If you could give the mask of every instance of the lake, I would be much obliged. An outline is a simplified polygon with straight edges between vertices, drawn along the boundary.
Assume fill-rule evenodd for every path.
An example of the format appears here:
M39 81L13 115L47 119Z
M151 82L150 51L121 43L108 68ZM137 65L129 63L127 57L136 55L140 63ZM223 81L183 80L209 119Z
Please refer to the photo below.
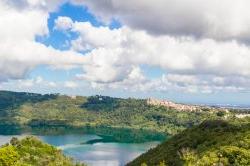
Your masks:
M166 135L150 131L139 130L121 129L102 127L89 127L74 129L76 128L60 127L41 127L31 128L27 127L23 128L10 126L1 126L0 133L0 144L7 143L13 136L21 138L27 135L34 135L36 136L45 142L55 146L60 149L62 149L65 154L74 158L76 161L83 162L91 166L122 166L135 158L141 154L154 147L160 143L167 138Z

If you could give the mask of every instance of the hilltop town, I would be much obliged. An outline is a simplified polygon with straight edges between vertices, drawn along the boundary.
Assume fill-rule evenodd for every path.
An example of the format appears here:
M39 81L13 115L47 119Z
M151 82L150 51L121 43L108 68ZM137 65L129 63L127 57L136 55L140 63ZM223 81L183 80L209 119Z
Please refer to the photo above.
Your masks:
M150 105L155 105L164 106L168 108L175 109L179 111L197 111L201 109L201 107L199 106L192 105L182 104L178 104L171 101L165 100L156 99L152 98L148 98L147 100L147 104Z
M150 105L157 105L167 107L167 108L174 109L178 111L187 111L196 112L204 110L206 110L206 109L210 111L223 111L228 112L228 109L222 108L217 108L206 106L195 105L187 104L183 104L175 103L171 101L158 99L150 98L147 99L147 104Z

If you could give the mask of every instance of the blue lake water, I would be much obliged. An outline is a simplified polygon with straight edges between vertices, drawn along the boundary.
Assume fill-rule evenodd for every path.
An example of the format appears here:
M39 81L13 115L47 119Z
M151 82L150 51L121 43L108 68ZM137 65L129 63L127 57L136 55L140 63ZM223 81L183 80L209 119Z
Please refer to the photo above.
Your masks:
M73 157L76 161L83 162L90 166L122 166L124 165L138 156L143 153L159 144L164 139L162 135L154 135L153 133L137 132L127 130L125 131L119 131L117 128L113 136L111 131L100 132L100 130L98 131L86 132L82 133L80 132L74 133L69 132L52 134L54 132L46 133L40 133L26 132L12 135L8 135L8 133L0 133L0 145L6 143L14 136L21 138L27 135L35 135L39 138L45 142L55 146L63 151L67 155Z

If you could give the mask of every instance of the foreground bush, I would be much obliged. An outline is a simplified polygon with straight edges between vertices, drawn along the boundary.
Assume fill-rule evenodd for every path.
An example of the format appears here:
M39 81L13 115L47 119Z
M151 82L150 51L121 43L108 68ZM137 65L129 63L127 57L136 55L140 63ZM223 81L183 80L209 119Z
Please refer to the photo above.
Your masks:
M19 140L16 138L12 138L12 139L9 144L4 145L0 149L0 166L83 166L83 164L78 164L74 163L72 159L68 157L65 156L61 151L50 145L44 143L32 136L30 136L23 139Z

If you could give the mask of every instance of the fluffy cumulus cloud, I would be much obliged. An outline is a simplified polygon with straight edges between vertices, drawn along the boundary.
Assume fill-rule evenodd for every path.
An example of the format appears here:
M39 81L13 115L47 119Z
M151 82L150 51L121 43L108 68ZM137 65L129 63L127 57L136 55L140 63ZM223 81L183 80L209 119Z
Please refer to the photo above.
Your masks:
M79 65L84 71L76 75L76 79L88 81L94 89L105 89L109 88L142 91L167 91L172 90L191 93L201 92L206 93L221 91L250 91L250 12L247 8L250 4L249 0L211 0L207 1L193 0L150 0L146 1L142 0L133 1L129 0L70 0L70 3L87 6L90 12L103 22L109 24L111 20L115 19L121 22L122 26L116 29L111 29L105 25L96 27L89 22L81 22L73 20L66 16L59 16L55 21L54 30L73 33L79 36L69 41L70 49L66 51L61 51L34 41L37 35L49 35L47 23L49 12L54 11L65 1L53 0L23 0L19 1L13 0L0 1L0 80L15 79L23 78L28 72L37 66L43 64L58 68L71 68ZM157 78L147 77L141 66L159 68L166 73ZM66 81L63 86L69 89L74 89L80 86L76 82ZM24 85L30 86L38 80L29 80Z
M37 78L27 79L18 79L17 81L17 85L19 89L27 88L31 88L37 86L42 86L51 88L55 88L57 85L56 83L52 81L45 80L40 76L35 77Z
M182 90L186 89L191 92L199 91L208 93L214 90L223 90L223 85L227 90L234 89L228 87L234 87L238 90L237 86L243 84L238 81L228 81L237 78L243 78L247 79L250 75L250 50L248 46L236 40L224 41L220 41L206 38L198 39L188 36L177 37L170 35L161 35L156 36L148 33L144 30L136 30L126 26L116 29L110 29L104 26L100 27L95 27L88 22L74 22L68 18L64 18L71 25L62 23L59 27L63 30L67 29L73 32L77 32L80 36L76 39L71 41L72 50L79 51L90 51L85 54L87 63L83 66L84 74L77 75L78 78L90 81L94 87L130 87L134 84L137 84L135 89L153 89L151 86L161 87L166 90L174 88L170 86L178 87ZM164 75L164 81L160 77L158 80L142 79L144 72L140 72L141 77L133 80L131 76L142 64L144 65L160 67L168 73L166 77ZM168 86L160 86L166 81ZM62 19L59 17L56 23ZM139 85L140 81L143 84Z
M34 77L36 78L19 79L7 82L5 82L1 83L0 89L2 90L2 89L6 90L6 89L22 91L29 91L31 90L35 92L38 88L39 90L50 89L54 89L58 86L60 86L60 84L56 82L48 80L45 80L43 77L39 76ZM49 90L48 93L50 93Z
M236 92L234 93L243 92L249 92L250 88L249 89L250 78L238 77L239 80L231 81L236 78L225 77L207 76L184 75L172 74L163 74L160 78L152 79L148 79L141 75L141 78L145 79L140 79L134 78L136 79L127 78L122 81L118 82L110 83L100 83L92 82L91 84L92 88L101 90L108 89L112 89L129 91L142 92L161 92L166 93L164 92L191 93L191 94L198 93L203 93L208 94L212 93L231 92Z
M37 1L39 0L23 0L19 1L13 0L4 0L0 2L0 72L0 81L11 79L19 79L24 77L28 72L34 68L39 65L50 65L57 68L69 68L83 63L84 59L76 53L72 51L60 51L48 46L48 47L42 44L35 41L36 35L48 35L47 20L49 16L49 12L56 9L61 2L57 0L48 1L48 0Z

